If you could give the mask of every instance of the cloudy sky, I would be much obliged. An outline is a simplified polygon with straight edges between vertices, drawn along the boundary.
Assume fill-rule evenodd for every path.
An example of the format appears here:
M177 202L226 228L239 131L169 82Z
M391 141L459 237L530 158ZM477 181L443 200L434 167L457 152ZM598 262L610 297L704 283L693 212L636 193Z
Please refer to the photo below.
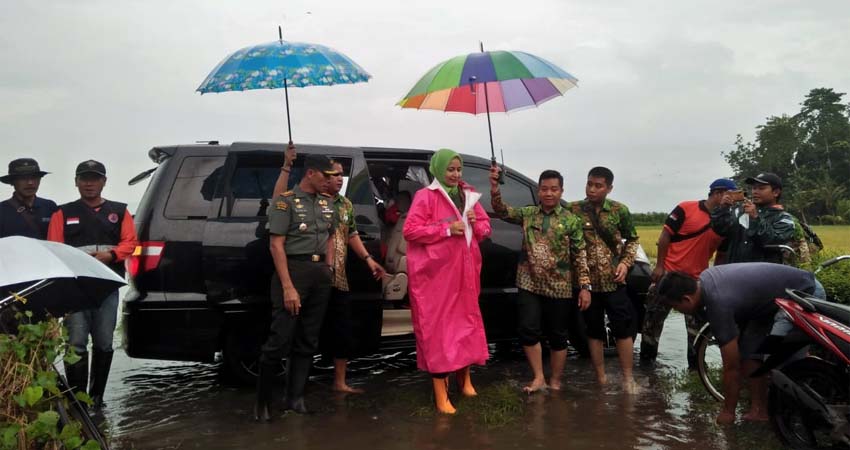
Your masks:
M807 91L820 86L850 92L850 4L845 0L660 1L566 0L538 1L368 1L78 0L4 3L0 23L0 143L3 167L13 157L34 156L51 175L44 179L40 195L62 202L74 199L73 168L80 161L93 157L105 163L110 174L105 197L136 204L145 186L127 187L126 180L152 165L145 154L151 146L188 143L198 140L241 141L286 141L282 90L200 95L193 91L220 60L239 48L276 39L280 23L288 40L320 43L344 52L375 76L366 84L292 90L294 140L302 143L451 149L487 157L489 150L485 117L399 109L394 105L431 66L452 56L476 51L480 39L488 49L521 50L549 59L580 79L578 88L535 109L493 116L495 146L504 149L507 165L533 177L543 169L556 168L566 175L566 198L583 197L584 174L592 165L607 165L616 175L614 196L636 211L669 210L677 201L702 197L710 180L731 174L720 153L731 149L737 133L751 140L754 128L770 115L795 112Z

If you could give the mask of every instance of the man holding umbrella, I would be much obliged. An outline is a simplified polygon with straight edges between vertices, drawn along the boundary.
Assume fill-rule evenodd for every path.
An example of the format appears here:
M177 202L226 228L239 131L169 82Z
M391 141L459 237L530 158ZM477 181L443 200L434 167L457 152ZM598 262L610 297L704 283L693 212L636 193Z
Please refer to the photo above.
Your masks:
M135 249L138 244L133 219L125 204L106 200L100 196L107 180L105 166L100 162L89 160L79 164L76 169L75 183L80 193L80 199L60 206L51 218L47 235L48 240L67 244L85 251L120 275L124 274L123 262ZM87 388L96 408L103 406L103 396L113 357L112 341L117 319L118 290L114 290L98 307L69 314L65 322L69 335L69 343L82 359L74 364L66 363L65 368L69 386L73 389L84 392ZM92 336L93 350L90 380L87 347L89 334Z
M45 239L51 215L56 211L57 205L53 201L36 196L41 180L48 172L41 171L38 164L34 159L22 158L10 161L7 175L0 177L0 182L12 185L14 189L12 197L0 203L0 238L11 236L23 236L38 239Z

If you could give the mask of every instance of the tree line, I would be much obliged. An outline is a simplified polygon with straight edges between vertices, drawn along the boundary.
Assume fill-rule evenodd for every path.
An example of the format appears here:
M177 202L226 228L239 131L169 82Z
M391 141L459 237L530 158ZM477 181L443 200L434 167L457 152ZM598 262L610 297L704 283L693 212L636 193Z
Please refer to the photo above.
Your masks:
M747 177L763 172L773 172L783 178L783 190L781 202L790 212L806 222L817 224L839 224L850 223L850 104L841 103L846 93L839 93L830 88L818 88L810 91L801 105L800 111L793 115L784 114L767 118L766 122L756 128L756 136L754 142L745 142L738 134L733 151L721 153L733 170L735 182L742 182Z
M792 115L785 114L768 117L765 123L756 127L755 141L745 142L740 133L736 138L733 150L721 153L734 172L733 179L742 187L746 178L764 172L772 172L782 177L784 186L780 202L793 214L809 224L850 224L850 104L842 103L845 93L836 92L830 88L818 88L810 91L800 105L800 111ZM633 213L635 223L639 225L658 225L664 223L667 212Z

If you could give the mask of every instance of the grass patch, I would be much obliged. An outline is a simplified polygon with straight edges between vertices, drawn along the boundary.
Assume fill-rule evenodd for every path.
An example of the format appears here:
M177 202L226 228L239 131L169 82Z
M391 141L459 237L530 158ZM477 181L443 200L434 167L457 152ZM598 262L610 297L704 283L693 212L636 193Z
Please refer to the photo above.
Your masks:
M502 381L478 390L478 397L464 399L459 403L462 408L458 411L475 414L482 423L489 427L500 427L512 422L524 414L524 404L516 385L507 381Z

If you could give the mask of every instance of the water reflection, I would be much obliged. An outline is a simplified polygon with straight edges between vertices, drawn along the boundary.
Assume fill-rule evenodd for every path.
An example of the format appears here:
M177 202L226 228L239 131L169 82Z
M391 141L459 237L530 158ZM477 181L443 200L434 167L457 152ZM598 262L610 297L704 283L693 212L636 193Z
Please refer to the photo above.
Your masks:
M487 449L527 448L556 449L719 449L779 447L768 426L746 425L724 430L711 423L718 406L696 387L680 387L685 360L683 317L674 313L666 324L658 362L654 368L636 367L635 376L643 391L640 395L628 395L621 390L616 357L608 358L610 385L604 388L597 387L590 362L570 357L564 376L564 389L527 396L520 392L521 382L530 376L520 350L500 351L486 367L474 369L474 380L481 396L475 399L457 399L458 415L451 417L433 414L427 376L417 371L411 351L354 360L349 382L367 390L364 396L345 396L331 392L332 374L328 367L319 367L308 388L307 401L317 412L309 417L280 413L281 390L276 391L275 422L257 425L250 420L254 393L252 388L231 384L214 365L134 360L118 353L107 393L106 419L115 449L203 448L208 449L254 448L259 449L301 448L317 449L345 447L352 450L409 449L433 450L466 448ZM499 416L499 408L518 405L516 414Z

